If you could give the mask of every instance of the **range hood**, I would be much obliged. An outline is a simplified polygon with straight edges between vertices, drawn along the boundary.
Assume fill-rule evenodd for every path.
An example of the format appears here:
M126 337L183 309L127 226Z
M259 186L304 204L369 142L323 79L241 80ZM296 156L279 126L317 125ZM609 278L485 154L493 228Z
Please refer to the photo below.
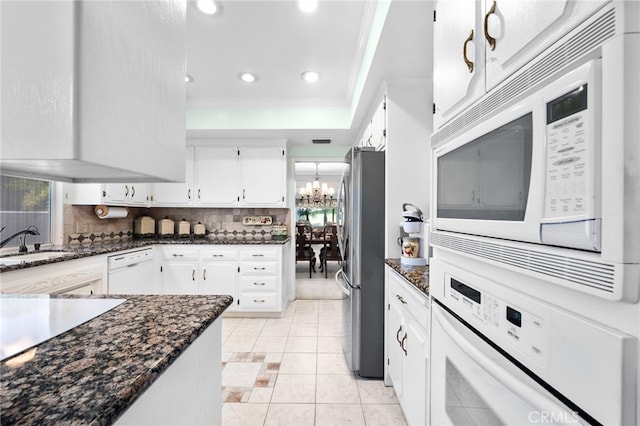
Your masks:
M58 0L54 1L0 1L1 34L2 92L0 155L0 173L71 182L159 182L184 180L185 118L185 100L186 4L185 0L157 1L107 1Z

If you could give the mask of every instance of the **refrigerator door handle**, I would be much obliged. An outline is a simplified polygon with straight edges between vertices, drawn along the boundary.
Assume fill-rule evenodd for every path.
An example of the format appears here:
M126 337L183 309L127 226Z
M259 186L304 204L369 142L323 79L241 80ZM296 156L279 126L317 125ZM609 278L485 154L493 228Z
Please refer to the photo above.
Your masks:
M344 278L344 273L342 269L340 269L336 272L335 276L335 280L337 284L341 290L345 295L350 296L351 294L350 285L346 279L346 276L343 280L341 277L342 275ZM347 285L343 285L343 283L345 284Z

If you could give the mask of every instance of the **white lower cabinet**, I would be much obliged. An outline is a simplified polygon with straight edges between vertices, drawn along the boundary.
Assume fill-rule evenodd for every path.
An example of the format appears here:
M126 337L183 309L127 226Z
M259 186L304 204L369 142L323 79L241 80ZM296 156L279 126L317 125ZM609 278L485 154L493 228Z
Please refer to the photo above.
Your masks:
M282 271L282 250L280 246L245 246L240 249L239 274L238 310L242 312L248 311L267 312L280 312L283 308L283 300Z
M385 384L393 386L395 392L408 424L413 425L425 425L428 418L428 383L429 347L429 304L428 297L421 293L397 273L390 268L386 266L386 285L385 352L386 356L385 375Z
M208 247L188 245L169 245L161 247L160 282L163 294L226 294L234 297L234 302L225 312L260 313L281 313L286 306L286 293L283 285L285 274L283 263L283 250L286 245L256 246L245 245Z
M106 293L107 272L106 267L106 256L98 255L84 258L31 267L15 271L3 272L0 276L0 292L4 294L75 294L86 295Z

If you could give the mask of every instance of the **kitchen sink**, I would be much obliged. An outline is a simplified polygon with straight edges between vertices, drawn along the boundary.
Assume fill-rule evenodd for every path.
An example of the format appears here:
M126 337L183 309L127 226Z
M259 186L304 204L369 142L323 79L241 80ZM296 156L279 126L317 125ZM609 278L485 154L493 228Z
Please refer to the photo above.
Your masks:
M19 264L35 262L40 261L45 261L62 257L71 256L74 254L71 252L36 252L28 254L10 256L4 257L0 257L0 266L9 266Z

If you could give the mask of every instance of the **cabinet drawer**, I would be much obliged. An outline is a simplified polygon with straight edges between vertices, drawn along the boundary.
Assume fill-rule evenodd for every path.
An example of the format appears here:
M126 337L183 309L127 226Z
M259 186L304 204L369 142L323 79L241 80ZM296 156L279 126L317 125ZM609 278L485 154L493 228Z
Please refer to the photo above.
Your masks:
M260 275L264 274L273 275L277 275L279 270L279 262L241 262L240 267L240 275Z
M278 293L272 292L265 293L245 292L240 292L238 309L242 311L261 311L276 310L279 308L278 303Z
M198 250L191 248L184 248L173 246L168 247L162 247L162 253L163 259L168 260L198 260Z
M418 291L413 289L412 285L394 271L390 271L389 276L389 298L399 302L415 319L420 326L427 330L429 325L429 301L426 295L421 295Z
M216 248L214 249L205 249L200 251L200 260L238 260L238 253L237 249L223 248Z
M240 278L240 291L262 291L266 290L273 291L278 291L278 285L279 279L275 276L246 276Z
M280 256L279 249L274 247L268 248L260 247L262 248L254 248L244 249L240 251L240 260L252 261L273 260L279 260Z

